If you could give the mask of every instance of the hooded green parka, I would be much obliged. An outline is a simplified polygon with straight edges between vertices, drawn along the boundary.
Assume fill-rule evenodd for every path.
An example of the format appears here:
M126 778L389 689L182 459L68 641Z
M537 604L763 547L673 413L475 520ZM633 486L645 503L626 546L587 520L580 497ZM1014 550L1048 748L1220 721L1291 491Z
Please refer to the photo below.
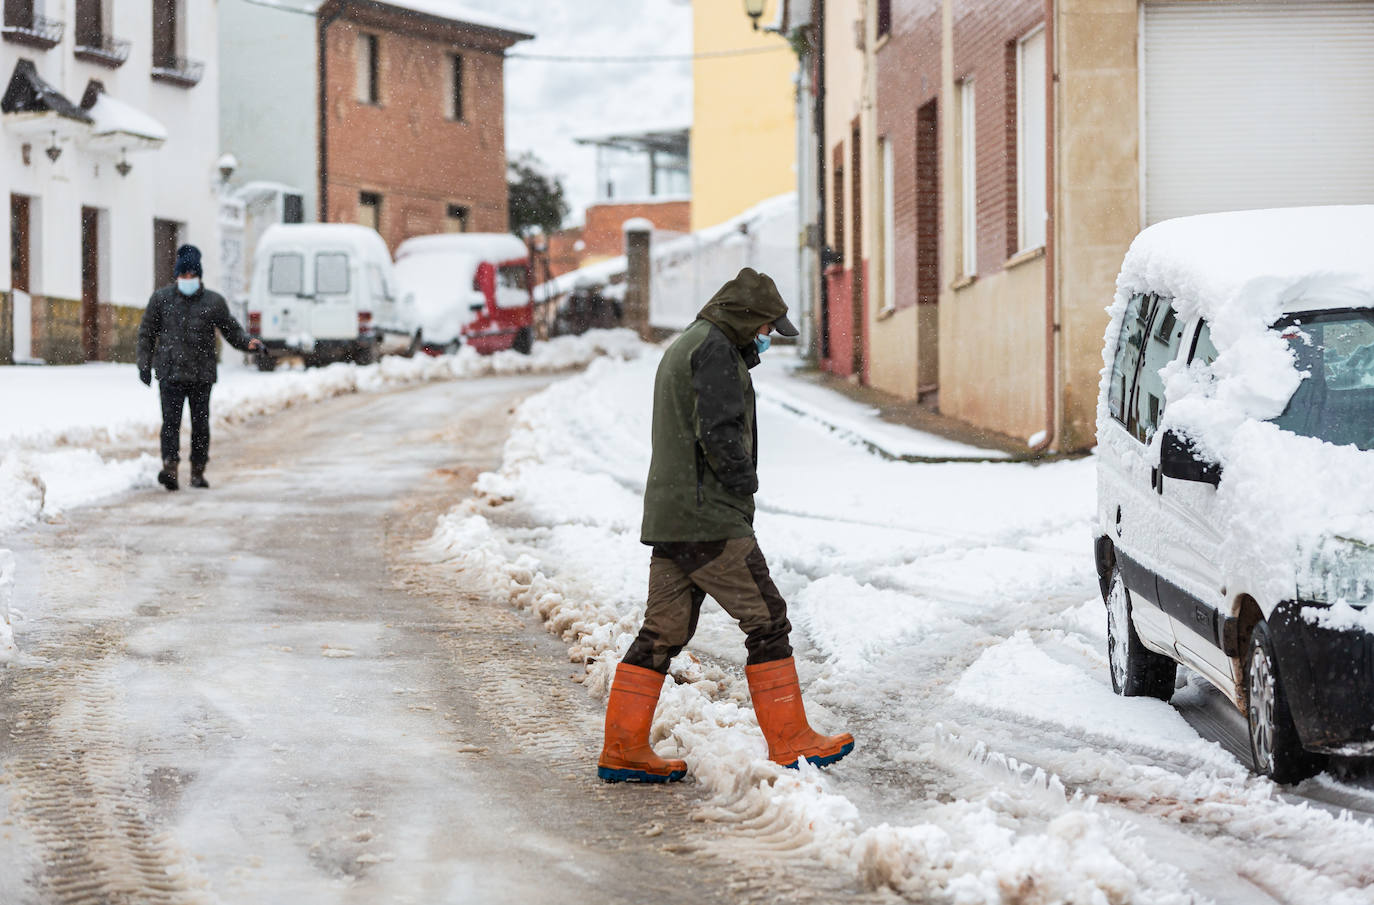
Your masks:
M692 324L666 351L657 370L654 393L651 463L646 487L641 539L645 544L723 540L753 535L754 494L757 489L757 435L754 391L748 370L760 362L753 340L760 327L786 314L787 307L770 277L745 267L713 296Z

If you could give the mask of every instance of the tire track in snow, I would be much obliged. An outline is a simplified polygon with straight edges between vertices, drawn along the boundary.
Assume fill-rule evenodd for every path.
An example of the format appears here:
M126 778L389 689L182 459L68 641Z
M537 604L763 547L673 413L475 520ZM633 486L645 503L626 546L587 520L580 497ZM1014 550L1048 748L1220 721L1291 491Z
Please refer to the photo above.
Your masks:
M109 675L107 659L120 649L123 639L105 629L80 627L75 637L51 636L26 666L12 670L0 683L13 717L0 744L17 814L42 849L44 865L35 880L44 893L43 902L58 905L195 905L208 899L174 842L148 814L152 807L120 731L123 703L119 686Z

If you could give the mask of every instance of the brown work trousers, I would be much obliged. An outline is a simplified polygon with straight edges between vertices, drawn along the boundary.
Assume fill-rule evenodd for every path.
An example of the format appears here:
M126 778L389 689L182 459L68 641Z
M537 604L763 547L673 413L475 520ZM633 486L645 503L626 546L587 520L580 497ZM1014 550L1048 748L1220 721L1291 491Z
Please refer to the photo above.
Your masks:
M753 536L712 542L681 542L654 544L651 559L646 613L641 630L622 661L627 664L666 673L671 659L679 653L695 633L704 599L709 594L736 620L746 635L747 663L752 665L791 657L786 603L771 580L765 558Z

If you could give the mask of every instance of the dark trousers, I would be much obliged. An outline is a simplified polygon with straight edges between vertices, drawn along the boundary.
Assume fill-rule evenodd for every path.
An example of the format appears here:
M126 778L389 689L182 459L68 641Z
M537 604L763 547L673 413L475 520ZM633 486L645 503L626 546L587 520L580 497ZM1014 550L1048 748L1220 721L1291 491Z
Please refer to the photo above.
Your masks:
M644 623L622 662L666 674L670 660L680 652L694 634L705 597L710 594L737 622L746 634L747 663L751 665L789 658L792 654L789 639L791 626L786 614L786 604L771 579L764 555L753 537L698 543L667 543L654 545L650 565L649 586Z
M193 466L203 466L208 462L210 442L210 399L213 383L174 383L162 380L159 385L162 409L161 451L163 462L177 462L180 458L180 436L183 408L189 402L191 417L191 440L190 461Z

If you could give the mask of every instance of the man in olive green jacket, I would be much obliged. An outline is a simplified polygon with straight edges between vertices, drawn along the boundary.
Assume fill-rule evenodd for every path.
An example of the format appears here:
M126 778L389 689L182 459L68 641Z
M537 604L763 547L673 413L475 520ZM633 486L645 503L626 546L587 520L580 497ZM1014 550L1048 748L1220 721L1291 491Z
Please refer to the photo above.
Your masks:
M746 632L746 673L758 720L773 760L794 768L802 757L822 767L850 753L854 743L851 735L823 736L814 732L806 720L790 644L786 604L774 585L753 531L754 493L758 488L755 396L749 370L759 363L772 331L791 337L798 333L771 278L746 267L719 290L684 333L664 353L655 380L651 463L646 487L641 541L652 547L646 614L641 630L618 667L608 703L604 745L597 767L603 781L665 782L684 778L686 762L659 758L648 744L649 727L669 664L693 636L706 595L713 597Z

